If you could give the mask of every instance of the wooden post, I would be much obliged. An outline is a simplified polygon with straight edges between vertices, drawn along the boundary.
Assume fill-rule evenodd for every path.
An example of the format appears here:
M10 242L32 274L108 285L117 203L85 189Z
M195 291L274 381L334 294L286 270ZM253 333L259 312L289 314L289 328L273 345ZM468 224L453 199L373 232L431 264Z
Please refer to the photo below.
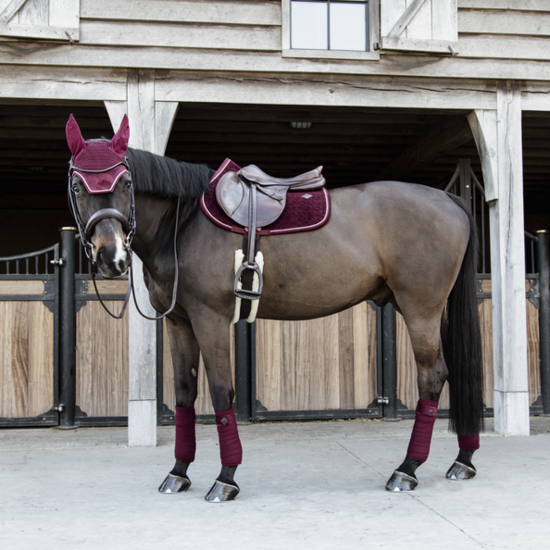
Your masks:
M503 435L529 435L529 407L525 291L525 263L524 240L521 114L521 89L518 83L508 81L497 86L497 111L478 110L472 112L468 117L481 159L486 190L486 196L490 209L490 226L493 322L494 398L495 431Z
M155 322L142 318L136 308L132 300L129 307L129 395L128 418L128 446L156 446L157 436L156 326ZM154 71L130 70L128 74L128 86L127 101L106 101L105 105L115 132L124 114L128 114L130 126L130 147L149 151L159 154L164 154L171 128L178 106L178 102L155 102L155 90ZM135 296L143 312L149 316L157 315L149 300L149 294L143 279L143 263L134 253L133 261Z

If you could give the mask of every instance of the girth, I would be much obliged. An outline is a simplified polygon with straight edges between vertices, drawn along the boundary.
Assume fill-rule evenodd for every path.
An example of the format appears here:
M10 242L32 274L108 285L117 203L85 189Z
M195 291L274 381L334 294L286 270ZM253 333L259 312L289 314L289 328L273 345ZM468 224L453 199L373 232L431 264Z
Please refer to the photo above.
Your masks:
M236 296L249 301L259 299L263 288L263 279L261 270L255 260L259 244L258 230L276 221L284 211L288 190L305 191L310 191L322 188L326 182L322 174L322 166L293 178L283 179L270 176L254 165L249 165L236 172L227 172L221 178L216 188L216 199L228 217L245 228L247 232L244 261L236 273L233 286L233 291ZM259 279L259 287L257 291L252 290L252 283L255 272ZM247 317L248 313L241 312L241 318ZM242 288L238 289L240 280Z

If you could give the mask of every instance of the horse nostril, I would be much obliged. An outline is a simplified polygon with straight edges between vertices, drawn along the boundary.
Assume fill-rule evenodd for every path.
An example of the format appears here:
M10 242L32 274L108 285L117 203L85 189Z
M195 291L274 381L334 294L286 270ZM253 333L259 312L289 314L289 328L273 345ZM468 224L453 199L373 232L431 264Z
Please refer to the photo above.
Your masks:
M101 246L98 250L97 255L96 257L98 262L104 263L104 259L103 256L105 252L105 246Z

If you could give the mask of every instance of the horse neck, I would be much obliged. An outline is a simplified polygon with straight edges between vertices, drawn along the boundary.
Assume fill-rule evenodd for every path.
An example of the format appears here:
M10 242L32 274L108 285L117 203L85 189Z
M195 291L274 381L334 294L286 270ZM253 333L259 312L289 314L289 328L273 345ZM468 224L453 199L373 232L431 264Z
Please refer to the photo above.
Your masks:
M147 193L136 193L135 200L136 232L132 247L141 259L145 262L147 258L151 258L167 251L172 252L175 227L176 207L176 200L163 198ZM198 201L181 199L178 227L178 244L184 241L186 237L184 228L189 225L191 219L198 208Z

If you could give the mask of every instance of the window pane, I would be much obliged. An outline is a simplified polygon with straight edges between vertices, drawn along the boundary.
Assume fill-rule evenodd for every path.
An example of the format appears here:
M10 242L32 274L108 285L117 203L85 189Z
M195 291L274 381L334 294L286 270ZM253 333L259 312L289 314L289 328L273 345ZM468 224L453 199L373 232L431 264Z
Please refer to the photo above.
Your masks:
M366 51L366 38L367 34L366 25L366 5L362 4L330 3L330 50L345 50Z
M328 49L328 23L327 2L309 2L291 1L291 47L301 49Z

